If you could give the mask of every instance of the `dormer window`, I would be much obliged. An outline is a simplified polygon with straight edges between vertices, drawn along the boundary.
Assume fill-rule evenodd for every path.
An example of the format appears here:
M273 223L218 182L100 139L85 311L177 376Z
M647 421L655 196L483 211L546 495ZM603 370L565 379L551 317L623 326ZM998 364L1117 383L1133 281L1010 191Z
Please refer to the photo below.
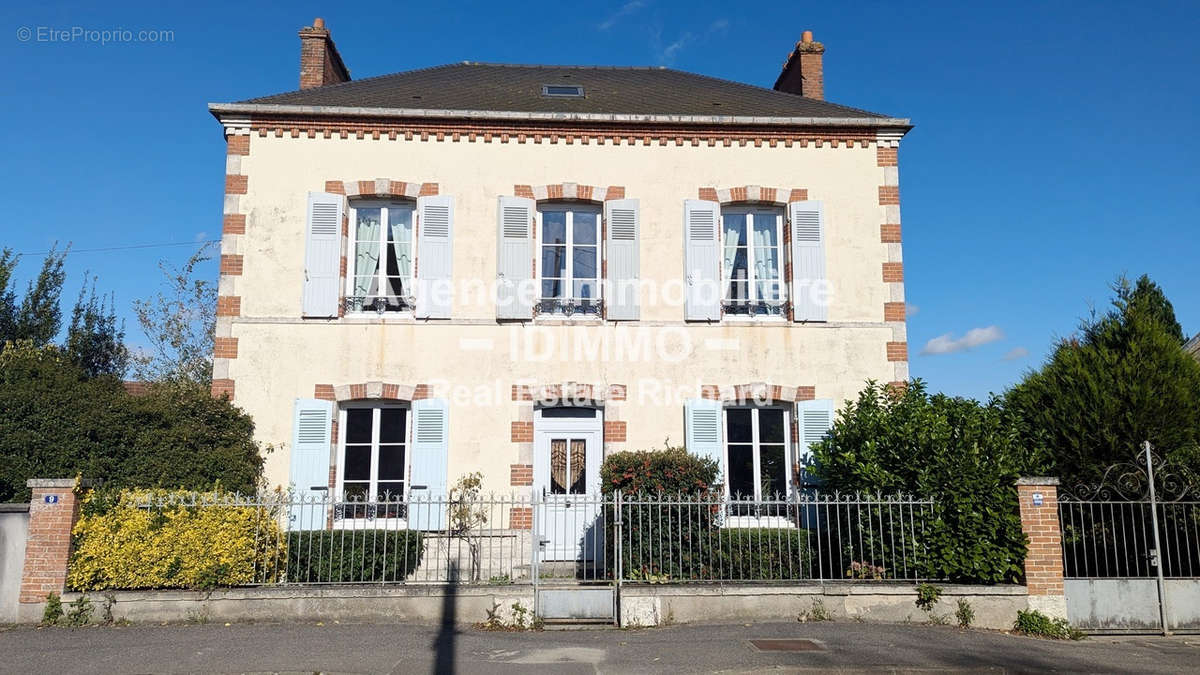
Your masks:
M542 86L542 94L544 97L565 98L584 98L584 89L582 85L546 84Z

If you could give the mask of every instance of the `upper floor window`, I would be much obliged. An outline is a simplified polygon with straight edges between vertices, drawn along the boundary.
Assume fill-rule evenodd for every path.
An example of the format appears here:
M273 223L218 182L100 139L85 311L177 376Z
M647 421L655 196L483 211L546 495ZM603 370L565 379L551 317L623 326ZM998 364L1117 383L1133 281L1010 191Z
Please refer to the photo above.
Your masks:
M414 302L413 273L413 203L400 201L388 202L365 201L352 203L351 272L348 276L347 311L391 312L411 310Z
M599 207L569 204L547 204L539 207L540 225L538 229L540 236L539 272L541 288L539 311L546 314L574 315L578 314L600 315L601 286L599 282L600 260L600 237L601 219Z
M785 297L782 273L782 239L783 209L763 207L726 207L722 209L724 310L727 315L765 316L783 316Z

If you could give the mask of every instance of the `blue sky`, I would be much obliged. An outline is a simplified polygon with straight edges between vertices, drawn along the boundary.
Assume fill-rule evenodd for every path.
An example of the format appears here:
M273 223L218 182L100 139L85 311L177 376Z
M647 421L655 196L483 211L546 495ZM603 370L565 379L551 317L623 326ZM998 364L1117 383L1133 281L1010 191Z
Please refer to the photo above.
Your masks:
M1200 332L1200 233L1196 226L1200 203L1200 91L1199 4L1184 2L827 3L782 2L745 12L742 4L697 1L637 0L630 2L531 3L499 5L484 2L347 5L343 3L7 3L0 11L7 37L0 39L0 56L7 65L0 119L5 151L2 201L8 206L0 244L30 254L73 241L68 295L73 296L90 271L129 319L130 339L141 341L128 307L159 284L158 260L183 261L191 245L98 252L83 249L206 240L219 237L224 149L220 129L204 105L295 89L298 69L298 29L323 16L355 78L463 60L532 63L662 65L770 87L791 46L807 28L826 44L825 95L832 101L913 119L916 126L901 145L901 173L907 294L915 310L908 323L912 374L949 393L981 397L1006 387L1043 359L1053 338L1070 333L1092 305L1104 307L1114 275L1148 273L1165 288L1187 333ZM171 42L121 44L21 41L20 27L173 30ZM28 277L38 261L27 258L21 271Z

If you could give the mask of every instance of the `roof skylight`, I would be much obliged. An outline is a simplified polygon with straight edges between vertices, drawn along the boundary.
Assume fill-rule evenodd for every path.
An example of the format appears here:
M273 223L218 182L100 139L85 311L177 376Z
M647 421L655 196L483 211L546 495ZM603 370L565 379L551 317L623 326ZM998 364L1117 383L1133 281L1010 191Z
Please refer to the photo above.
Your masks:
M577 98L584 98L584 87L580 85L556 84L544 84L542 87L542 95L548 97Z

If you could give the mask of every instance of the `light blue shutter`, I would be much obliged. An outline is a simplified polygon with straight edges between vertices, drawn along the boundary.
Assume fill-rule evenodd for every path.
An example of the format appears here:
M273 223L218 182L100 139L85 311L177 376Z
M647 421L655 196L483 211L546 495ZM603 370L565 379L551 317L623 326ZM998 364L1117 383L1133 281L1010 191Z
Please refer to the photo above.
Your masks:
M826 282L825 246L825 227L822 201L802 201L789 203L791 236L793 312L795 321L827 321L828 289Z
M290 458L290 483L294 493L294 499L289 514L289 530L325 529L328 510L328 493L333 405L329 400L295 399L294 408L293 437Z
M417 269L418 273L415 316L419 318L450 318L452 299L452 268L454 205L453 196L420 196L417 201L418 222Z
M448 457L448 407L446 399L420 399L412 402L413 424L411 470L411 481L409 491L408 525L411 529L430 530L444 529L446 525L446 512Z
M607 276L609 295L605 300L606 308L606 318L610 320L637 320L639 316L639 296L640 262L639 255L640 233L640 205L637 199L623 199L605 201L605 219L607 226Z
M716 461L718 466L717 482L722 484L725 469L724 463L722 405L720 401L705 399L690 399L685 401L685 444L688 452L697 456L710 458Z
M801 478L803 482L813 482L804 468L810 465L812 461L810 447L825 437L833 425L835 417L834 403L832 399L818 399L809 401L801 401L796 404L796 411L799 435L799 440L796 460L802 468Z
M497 319L532 319L533 308L531 290L533 279L533 222L535 206L534 200L520 197L500 196L498 210Z
M310 192L307 199L306 218L306 242L302 312L305 317L333 318L338 315L340 271L342 210L344 198L340 195L321 192Z
M685 265L686 297L685 320L721 320L720 300L723 292L720 282L719 221L719 203L700 200L685 200L684 209Z

